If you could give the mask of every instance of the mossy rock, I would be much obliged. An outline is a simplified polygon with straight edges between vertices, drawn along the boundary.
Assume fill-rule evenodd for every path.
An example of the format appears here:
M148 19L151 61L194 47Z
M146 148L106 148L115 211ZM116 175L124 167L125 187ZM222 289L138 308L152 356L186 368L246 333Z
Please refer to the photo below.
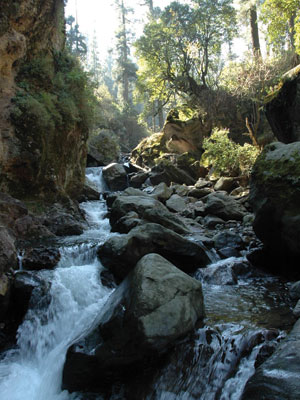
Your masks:
M268 120L276 138L284 143L289 143L300 140L300 64L285 74L284 74L280 82L272 93L265 98L265 109Z
M300 269L296 269L300 255L300 142L285 144L277 142L267 146L257 160L252 172L251 181L250 200L253 206L255 214L254 229L257 235L262 241L269 252L270 258L270 268L275 272L279 272L284 274L291 278L300 278Z

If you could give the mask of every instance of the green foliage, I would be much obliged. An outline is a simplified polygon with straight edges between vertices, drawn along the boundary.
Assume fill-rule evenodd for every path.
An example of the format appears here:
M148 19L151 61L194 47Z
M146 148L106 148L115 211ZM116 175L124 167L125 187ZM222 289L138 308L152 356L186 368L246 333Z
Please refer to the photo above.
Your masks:
M75 24L75 19L73 16L69 16L66 20L66 27L67 25L66 33L66 43L67 47L72 54L76 57L81 58L79 59L84 60L86 56L87 52L87 44L86 42L87 40L85 36L81 34L79 30L79 26L76 22Z
M37 134L46 135L56 130L60 131L73 130L78 123L87 133L94 121L93 114L96 101L86 73L82 69L76 60L66 52L61 52L54 55L54 62L48 57L42 55L24 63L21 67L17 78L17 82L19 89L13 101L14 105L11 116L15 126L20 133L27 133L34 129Z
M260 151L255 147L249 144L245 144L242 146L234 142L228 138L228 131L215 129L210 137L204 139L203 147L205 151L201 160L207 165L212 165L215 176L228 176L249 175L256 159Z
M174 94L178 94L189 97L193 96L198 97L202 87L214 87L219 72L222 43L231 41L236 31L235 11L229 0L193 0L191 6L173 2L162 13L158 20L153 19L145 26L144 34L136 43L136 51L139 67L138 75L140 92L148 91L149 101L159 100L166 101Z
M89 147L95 148L99 154L101 154L101 158L105 164L113 161L117 161L119 157L120 153L119 139L115 133L111 131L107 130L97 130L94 134L89 141Z
M284 47L285 43L288 41L291 48L295 49L299 55L300 53L300 5L299 0L265 0L262 9L262 18L267 28L267 36L270 46L276 51L280 53Z
M273 91L274 86L276 86L284 73L292 67L293 61L293 56L290 52L286 52L276 57L268 57L264 59L260 58L254 58L249 54L245 60L240 62L232 62L227 65L222 72L220 79L220 83L224 90L229 92L236 97L246 100L250 100L257 103L262 104L266 95Z

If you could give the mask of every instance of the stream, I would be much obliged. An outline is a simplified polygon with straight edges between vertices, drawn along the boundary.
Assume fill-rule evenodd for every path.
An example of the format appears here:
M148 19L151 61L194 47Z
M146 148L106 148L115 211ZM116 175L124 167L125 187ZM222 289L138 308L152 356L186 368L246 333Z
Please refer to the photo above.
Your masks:
M193 334L178 344L175 351L170 352L164 363L147 383L130 389L136 393L134 398L152 400L190 400L194 399L211 400L240 400L246 382L253 373L259 355L271 352L291 327L291 313L287 288L286 284L277 278L269 276L244 276L232 284L221 284L207 283L200 273L195 276L202 280L206 313L205 325L197 328ZM61 259L55 271L44 270L37 272L38 276L51 287L28 311L24 321L18 330L16 347L2 355L0 363L0 399L16 400L88 400L84 394L69 393L61 390L62 372L67 349L96 327L101 317L101 309L112 290L103 286L100 281L100 271L102 267L96 256L97 246L107 240L111 235L109 222L106 216L106 203L101 200L88 202L80 204L87 216L89 227L81 236L63 238L60 242ZM104 191L100 168L87 168L87 177L100 192ZM233 258L215 262L207 268L230 268L231 264L244 261ZM131 398L124 395L124 388L117 388L111 400ZM92 399L102 399L96 396Z

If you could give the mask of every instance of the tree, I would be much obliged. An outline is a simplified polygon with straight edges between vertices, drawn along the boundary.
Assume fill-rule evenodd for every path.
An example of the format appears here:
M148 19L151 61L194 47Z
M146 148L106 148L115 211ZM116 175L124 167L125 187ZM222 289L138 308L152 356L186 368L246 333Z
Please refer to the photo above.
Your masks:
M80 33L78 23L74 24L75 20L74 16L69 16L66 20L67 30L66 35L67 33L66 42L68 48L71 52L71 53L82 60L86 57L87 51L86 37Z
M222 43L231 41L236 31L235 9L231 6L231 0L192 0L192 6L181 4L173 1L163 12L158 20L153 19L145 26L144 34L136 43L138 62L140 68L138 73L140 84L148 89L152 101L159 99L166 103L174 94L200 100L203 90L216 87L216 82L220 67Z
M269 44L275 52L281 52L285 45L286 42L291 50L300 54L300 5L299 0L265 0L265 1L262 7L262 19L267 27L267 33Z
M254 57L261 56L261 51L259 35L258 22L258 11L257 9L260 1L256 0L239 0L240 10L240 14L242 19L246 20L249 25L250 29L252 50Z
M120 84L121 90L121 98L123 102L123 106L126 108L131 104L132 100L130 92L130 82L136 78L136 66L130 59L129 37L130 33L127 26L129 22L127 18L128 13L132 11L131 9L125 7L124 0L116 0L115 3L119 14L119 18L120 22L119 29L116 35L117 41L117 68L116 70L117 80Z
M96 31L94 30L92 41L90 46L89 47L89 63L88 68L92 75L94 81L97 87L99 87L102 75L102 69L101 64L99 58L98 44L97 42Z

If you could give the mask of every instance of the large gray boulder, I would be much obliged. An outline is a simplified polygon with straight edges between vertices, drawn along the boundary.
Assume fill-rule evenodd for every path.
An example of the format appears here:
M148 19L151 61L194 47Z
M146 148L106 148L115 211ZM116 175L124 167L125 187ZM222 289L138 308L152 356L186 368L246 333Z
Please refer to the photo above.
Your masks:
M201 283L184 273L158 254L148 254L139 261L133 271L128 277L116 290L110 298L105 308L105 312L100 324L100 333L105 343L97 348L95 354L100 363L107 366L111 365L116 357L122 357L124 362L130 363L153 351L160 352L164 351L177 339L184 336L193 329L197 321L204 316L204 309Z
M109 189L112 191L125 190L128 186L128 179L126 171L123 165L121 164L116 163L112 163L103 168L103 177Z
M137 213L140 218L147 221L160 224L169 229L173 230L178 233L189 233L189 230L184 226L184 222L178 217L172 213L159 201L145 194L140 196L127 196L121 195L116 198L112 205L110 217L110 222L113 229L118 220L131 212Z
M255 232L259 238L264 244L267 257L270 261L270 268L275 272L284 273L289 277L295 279L300 278L299 260L300 254L300 142L285 144L277 142L266 146L256 162L252 172L250 190L250 200L255 214L255 218L253 227Z
M161 354L165 352L173 346L176 340L185 336L194 329L196 322L204 318L204 310L201 283L187 275L163 258L157 254L148 254L140 260L136 267L113 293L105 305L99 327L102 342L96 346L94 356L69 350L64 368L64 386L70 390L81 390L91 388L109 380L114 381L116 376L121 380L129 374L129 378L135 375L140 369L157 362Z
M300 400L300 320L298 320L293 329L286 339L279 345L273 355L258 368L255 373L250 379L246 385L244 392L242 396L242 400Z
M237 201L232 197L228 195L221 193L215 192L217 193L212 193L205 197L205 213L207 214L214 215L226 221L233 220L242 221L247 212L245 208Z
M98 248L98 255L103 265L111 270L118 282L125 278L143 256L150 253L157 253L166 258L180 269L186 272L191 272L196 270L197 268L206 266L210 262L204 246L191 241L172 231L158 224L149 223L133 228L127 235L116 236L112 237Z

